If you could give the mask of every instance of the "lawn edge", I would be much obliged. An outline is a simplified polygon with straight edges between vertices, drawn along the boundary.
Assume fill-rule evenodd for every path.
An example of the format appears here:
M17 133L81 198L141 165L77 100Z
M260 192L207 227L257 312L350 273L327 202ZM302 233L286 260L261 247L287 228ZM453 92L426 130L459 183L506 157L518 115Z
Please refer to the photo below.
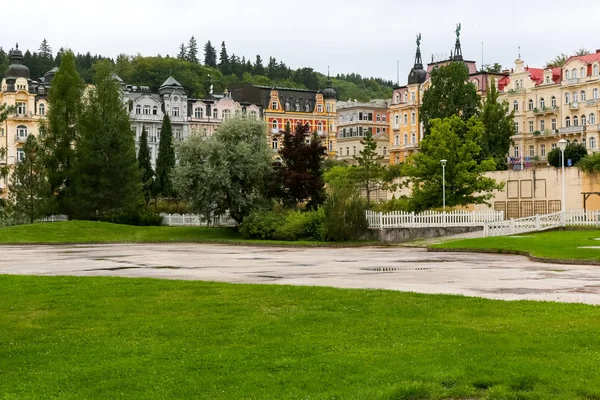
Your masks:
M579 260L577 259L571 259L551 258L534 256L528 252L515 250L501 249L486 249L464 248L451 248L427 247L427 252L447 252L470 253L498 254L511 255L518 255L527 257L534 262L570 265L589 265L600 266L600 261L584 259Z

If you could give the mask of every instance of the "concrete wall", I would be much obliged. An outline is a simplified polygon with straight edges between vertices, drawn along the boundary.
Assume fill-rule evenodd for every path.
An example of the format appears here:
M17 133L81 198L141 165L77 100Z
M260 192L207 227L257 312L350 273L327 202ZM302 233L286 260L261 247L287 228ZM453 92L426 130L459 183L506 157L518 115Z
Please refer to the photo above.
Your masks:
M365 238L367 240L377 240L383 243L401 243L419 239L424 239L448 236L484 230L483 227L447 227L445 228L403 228L375 229L369 230Z

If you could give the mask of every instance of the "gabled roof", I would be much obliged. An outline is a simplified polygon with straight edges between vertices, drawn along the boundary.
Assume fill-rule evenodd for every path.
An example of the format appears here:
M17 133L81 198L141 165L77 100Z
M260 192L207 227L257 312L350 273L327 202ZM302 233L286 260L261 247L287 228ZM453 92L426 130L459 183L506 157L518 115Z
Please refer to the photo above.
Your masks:
M165 82L161 85L161 89L163 87L170 87L168 86L175 87L182 87L182 86L176 79L171 76L169 76Z
M583 62L587 64L592 64L592 63L600 61L600 52L596 51L598 52L582 56L573 56L569 57L565 63L565 65L571 61L574 60L578 60Z

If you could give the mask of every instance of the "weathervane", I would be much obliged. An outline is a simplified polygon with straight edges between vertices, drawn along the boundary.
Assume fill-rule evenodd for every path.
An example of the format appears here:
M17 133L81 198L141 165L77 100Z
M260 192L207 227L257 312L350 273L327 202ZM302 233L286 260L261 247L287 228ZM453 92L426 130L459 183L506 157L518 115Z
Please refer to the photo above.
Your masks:
M421 38L421 34L419 32L416 37L416 41L417 47L420 47Z
M461 23L458 23L456 29L456 31L455 31L457 39L459 39L460 35L461 27Z

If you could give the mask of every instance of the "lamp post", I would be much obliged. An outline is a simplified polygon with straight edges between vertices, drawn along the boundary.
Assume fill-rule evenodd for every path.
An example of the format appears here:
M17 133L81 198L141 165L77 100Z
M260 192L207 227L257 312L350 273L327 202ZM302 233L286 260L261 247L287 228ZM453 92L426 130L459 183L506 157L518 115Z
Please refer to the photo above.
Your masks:
M445 168L447 161L448 160L443 159L440 161L442 166L443 172L443 211L445 212L446 203L445 190Z
M564 161L565 163L564 156L565 151L568 142L564 139L563 139L558 142L558 145L561 151L561 155L562 177L562 193L561 210L563 214L562 218L564 219L565 218L564 213L566 209L565 206L565 166Z

